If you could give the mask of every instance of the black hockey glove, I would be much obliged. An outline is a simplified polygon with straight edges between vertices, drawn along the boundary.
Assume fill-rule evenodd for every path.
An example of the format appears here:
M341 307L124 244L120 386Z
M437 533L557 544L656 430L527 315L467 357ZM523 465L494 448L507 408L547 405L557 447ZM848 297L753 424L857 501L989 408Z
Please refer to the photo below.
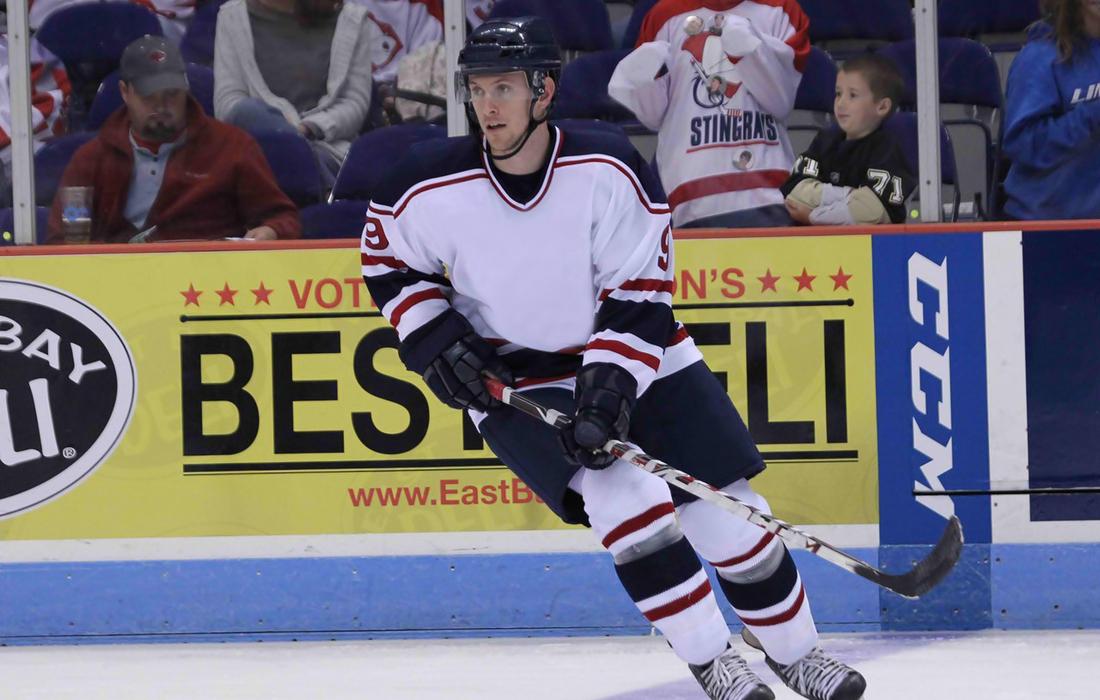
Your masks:
M434 359L423 373L423 377L428 386L442 402L451 407L459 409L473 408L482 412L501 406L500 402L491 396L482 379L482 373L488 373L509 385L513 383L512 375L489 343L476 334L469 333L445 349Z
M582 366L576 377L576 407L574 421L571 429L561 431L560 438L567 457L570 462L592 469L603 469L613 463L616 458L600 449L610 439L624 439L627 435L630 423L630 416L636 400L637 382L629 372L615 364L605 363L596 363Z

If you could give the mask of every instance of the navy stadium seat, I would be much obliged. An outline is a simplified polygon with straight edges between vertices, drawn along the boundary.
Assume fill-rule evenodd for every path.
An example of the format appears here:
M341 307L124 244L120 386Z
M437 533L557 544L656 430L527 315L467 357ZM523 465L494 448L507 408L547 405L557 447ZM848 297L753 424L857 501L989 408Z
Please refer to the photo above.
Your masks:
M621 47L631 49L635 47L645 16L653 6L657 4L658 0L636 0L621 43Z
M77 149L96 136L94 132L80 132L53 139L45 143L34 156L35 172L35 199L37 205L46 206L51 205L65 169Z
M914 28L909 0L808 0L800 0L800 5L810 21L809 34L813 43L843 40L899 41L913 37Z
M263 151L279 186L288 197L299 207L320 203L322 196L322 186L318 163L312 148L307 140L296 134L280 132L256 132L251 134Z
M604 0L497 0L490 13L490 18L501 18L534 15L543 17L550 22L556 38L568 58L570 53L598 51L614 48L609 15Z
M213 63L215 50L215 36L217 16L220 8L227 0L207 0L196 9L180 44L181 53L186 61L210 67Z
M940 103L967 104L995 108L1002 107L1002 97L996 63L987 47L973 40L962 38L942 38L938 41L940 93ZM915 41L909 40L882 47L878 52L895 62L906 84L906 94L902 101L904 106L910 107L916 104L916 58Z
M356 238L361 235L369 202L364 200L342 200L329 203L312 205L301 209L299 213L302 227L303 238L311 239Z
M986 34L1015 33L1023 34L1029 25L1040 18L1039 2L1035 0L941 0L938 4L938 28L941 36L962 37L976 37Z
M608 83L619 61L629 53L629 49L612 49L582 55L567 64L563 70L553 113L555 117L594 119L622 122L637 122L636 118L631 111L608 95Z
M359 200L370 201L379 183L386 175L389 168L416 142L437 138L446 138L446 128L437 125L418 123L392 126L374 130L360 136L352 145L336 178L330 200Z
M817 47L812 47L804 67L803 75L796 94L794 109L818 112L832 113L834 102L837 71L836 63L827 52Z
M101 2L69 6L50 14L36 33L35 38L63 62L72 85L68 117L70 129L78 129L82 127L89 106L98 87L106 75L117 68L123 51L134 40L145 35L163 35L162 30L156 15L144 7L128 2Z
M118 86L119 79L118 72L116 71L108 75L102 82L91 105L84 127L89 130L98 130L112 113L123 105ZM213 116L214 75L212 70L206 66L190 63L187 66L187 74L191 93L201 105L208 115Z

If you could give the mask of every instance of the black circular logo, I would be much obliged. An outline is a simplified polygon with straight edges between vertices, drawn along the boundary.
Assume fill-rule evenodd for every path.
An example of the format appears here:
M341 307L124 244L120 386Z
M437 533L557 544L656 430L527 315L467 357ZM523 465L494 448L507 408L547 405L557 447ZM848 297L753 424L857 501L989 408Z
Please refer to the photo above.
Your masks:
M131 352L115 327L95 308L61 290L33 282L0 278L0 518L9 517L48 502L93 472L117 446L132 416L136 394L136 373Z

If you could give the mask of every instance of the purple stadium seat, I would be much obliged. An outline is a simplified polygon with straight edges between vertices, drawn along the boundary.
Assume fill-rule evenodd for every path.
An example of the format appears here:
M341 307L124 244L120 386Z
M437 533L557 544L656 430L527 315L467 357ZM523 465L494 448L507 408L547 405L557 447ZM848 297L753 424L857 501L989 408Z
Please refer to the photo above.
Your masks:
M334 183L331 200L370 200L380 180L385 177L387 168L399 160L412 144L425 140L446 137L446 129L438 125L426 124L403 124L373 130L357 138L348 153Z
M548 20L563 51L586 52L613 49L613 42L609 15L604 0L497 0L490 13L490 18L518 17L532 15L541 16Z
M567 64L563 70L553 113L554 117L596 119L618 122L637 122L636 118L632 112L609 96L607 90L609 81L619 61L631 51L625 49L612 49L582 55Z
M812 42L847 40L898 41L914 37L914 28L909 0L823 0L799 0L800 5L810 21L810 37Z
M213 65L215 42L215 34L217 17L220 7L228 0L207 0L196 9L180 45L181 52L186 61L210 67Z
M637 41L645 16L652 7L657 4L658 0L636 0L622 40L621 48L628 49L633 49Z
M257 132L251 134L260 146L268 162L281 189L297 206L302 207L320 203L322 198L322 188L320 172L316 157L308 141L297 134L278 132Z
M837 71L836 63L827 52L817 47L812 47L806 63L796 96L794 109L831 113L833 109Z
M1039 2L1035 0L952 0L938 3L938 28L941 36L964 37L974 37L984 34L1007 33L1024 33L1029 25L1040 18Z

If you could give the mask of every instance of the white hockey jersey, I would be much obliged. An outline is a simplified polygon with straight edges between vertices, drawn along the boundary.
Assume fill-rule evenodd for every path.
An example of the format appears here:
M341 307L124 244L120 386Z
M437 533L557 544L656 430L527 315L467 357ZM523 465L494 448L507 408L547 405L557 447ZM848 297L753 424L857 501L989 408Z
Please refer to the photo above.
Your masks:
M372 49L372 79L377 82L392 82L396 80L398 64L402 58L426 43L443 41L443 9L442 0L351 0L366 7L368 11L368 17L376 26L380 39Z
M418 143L394 170L385 191L371 201L361 244L362 272L374 301L398 332L401 358L410 369L421 373L441 351L471 330L493 343L521 386L569 380L583 363L608 362L622 366L636 378L640 394L652 381L701 359L701 355L671 312L674 272L669 210L643 160L626 140L555 128L551 161L538 192L527 204L514 201L497 179L476 139L467 137Z
M32 95L32 107L31 112L34 150L38 149L51 137L63 133L64 123L61 117L70 92L70 84L61 62L32 37L30 44ZM5 180L10 177L11 163L11 114L8 43L6 34L0 34L0 158Z
M677 226L712 216L784 203L778 188L787 179L794 159L785 127L810 49L807 18L795 0L661 0L647 14L638 39L638 48L619 64L609 86L609 94L635 112L642 124L658 132L657 164Z

